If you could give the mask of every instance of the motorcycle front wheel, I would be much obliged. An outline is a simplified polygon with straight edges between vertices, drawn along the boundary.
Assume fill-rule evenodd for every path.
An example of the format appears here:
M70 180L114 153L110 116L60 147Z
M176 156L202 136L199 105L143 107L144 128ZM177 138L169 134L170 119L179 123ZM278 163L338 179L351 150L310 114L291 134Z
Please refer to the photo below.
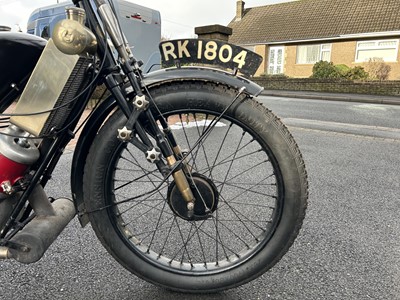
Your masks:
M116 111L105 123L92 145L85 169L85 202L92 226L99 239L108 251L122 266L143 279L166 288L182 292L214 292L235 287L255 279L276 264L289 248L298 234L304 217L307 204L308 190L307 176L302 157L297 145L288 130L274 114L248 96L242 95L222 117L217 123L213 122L232 101L237 93L235 89L213 83L195 82L181 82L152 88L150 92L159 109L151 108L158 119L161 113L168 122L180 147L188 154L186 159L196 200L194 217L188 218L184 212L186 205L175 185L172 177L164 178L154 164L147 161L143 153L131 143L124 143L117 139L117 131L125 126L126 119L120 111ZM197 143L210 126L214 126L208 135Z

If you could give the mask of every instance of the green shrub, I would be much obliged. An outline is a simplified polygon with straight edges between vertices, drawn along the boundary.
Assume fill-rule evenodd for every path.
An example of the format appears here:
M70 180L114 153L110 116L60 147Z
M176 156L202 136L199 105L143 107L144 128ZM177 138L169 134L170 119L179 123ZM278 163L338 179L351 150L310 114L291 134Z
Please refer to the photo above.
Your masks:
M351 68L344 64L341 64L333 66L338 70L341 75L341 76L345 77L347 73L351 70Z
M349 79L350 80L365 80L369 78L369 73L365 71L365 69L364 68L360 66L355 66L357 67L351 68L345 73L345 78Z
M289 76L282 73L278 74L270 74L264 73L260 75L261 77L265 78L269 78L284 79L290 78Z
M324 79L335 79L358 80L363 80L368 79L369 75L363 68L359 66L353 68L347 67L349 66L343 64L335 65L331 62L321 61L316 63L313 67L313 73L311 78Z
M336 68L332 62L322 61L318 61L320 62L315 63L312 70L313 74L312 74L311 78L324 79L335 79L340 78L343 76L339 73L341 72Z

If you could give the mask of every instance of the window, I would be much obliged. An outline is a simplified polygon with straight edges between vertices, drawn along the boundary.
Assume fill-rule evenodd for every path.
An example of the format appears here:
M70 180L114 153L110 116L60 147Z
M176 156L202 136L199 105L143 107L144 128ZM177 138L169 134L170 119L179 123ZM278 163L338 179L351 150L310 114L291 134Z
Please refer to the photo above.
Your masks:
M41 30L41 34L40 36L45 39L49 39L50 38L49 27L47 24L46 26L44 26Z
M331 44L319 44L317 45L303 45L297 46L297 56L296 63L299 64L313 64L317 62L322 60L326 61L330 61L331 53Z
M397 62L398 48L399 40L379 40L377 41L362 41L357 43L356 55L355 62L363 62L367 61L372 58L380 58L387 62Z

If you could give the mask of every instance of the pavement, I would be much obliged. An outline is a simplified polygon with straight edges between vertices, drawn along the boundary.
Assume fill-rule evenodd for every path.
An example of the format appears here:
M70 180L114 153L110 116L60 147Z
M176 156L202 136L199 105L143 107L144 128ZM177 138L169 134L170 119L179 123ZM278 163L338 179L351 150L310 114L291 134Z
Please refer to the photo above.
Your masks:
M308 91L297 91L275 90L264 90L261 95L268 96L280 97L291 98L299 98L306 99L325 100L337 101L356 102L369 103L376 104L381 104L400 105L400 96L386 96L363 94L335 93L316 92Z

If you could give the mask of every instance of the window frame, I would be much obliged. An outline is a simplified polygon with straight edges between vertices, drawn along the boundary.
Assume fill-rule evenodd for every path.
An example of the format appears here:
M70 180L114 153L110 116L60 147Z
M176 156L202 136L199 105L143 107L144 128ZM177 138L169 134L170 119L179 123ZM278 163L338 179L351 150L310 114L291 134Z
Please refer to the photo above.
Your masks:
M357 63L363 63L367 62L366 60L362 60L358 59L360 50L381 50L394 49L396 53L396 55L395 60L388 60L384 58L383 57L384 62L398 62L399 50L399 39L381 39L379 40L365 40L357 41L355 55L355 60L353 60ZM396 42L396 46L386 47L379 46L379 43L386 42L391 42L394 41ZM374 46L360 47L361 42L362 43L372 43L372 41L375 45Z
M328 62L332 61L331 60L332 52L332 43L324 43L320 44L309 44L297 45L296 48L296 64L301 65L312 65L322 60L323 54L326 52L330 53L329 54L329 58ZM309 46L314 46L319 47L319 56L316 62L299 62L299 47L307 47ZM329 49L324 49L324 46L329 46Z

